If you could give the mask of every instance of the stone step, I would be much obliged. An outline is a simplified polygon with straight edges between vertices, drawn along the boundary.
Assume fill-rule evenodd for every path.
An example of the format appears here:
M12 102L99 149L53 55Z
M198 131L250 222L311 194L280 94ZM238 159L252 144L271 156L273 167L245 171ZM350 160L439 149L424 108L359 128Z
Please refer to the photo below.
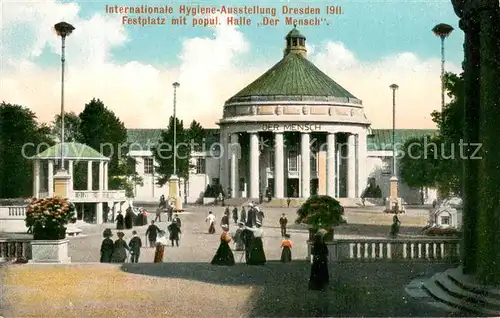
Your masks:
M463 299L468 302L472 302L490 309L500 311L500 299L491 298L478 293L471 292L463 288L452 280L449 277L445 272L440 274L436 275L436 283L443 289L455 297Z
M474 293L490 298L500 300L500 289L491 287L482 286L474 282L467 276L462 273L462 267L457 267L459 268L450 269L446 271L446 273L451 281L452 280L455 284L468 291Z
M455 284L456 288L449 285L454 283L450 282L445 285L443 283L443 279L447 279L447 275L443 273L440 273L435 275L424 283L422 287L433 298L449 306L478 315L485 316L483 315L496 317L500 316L500 310L495 310L495 308L485 307L484 303L479 303L471 299L471 295L466 295L463 289L460 293L456 290L461 288Z

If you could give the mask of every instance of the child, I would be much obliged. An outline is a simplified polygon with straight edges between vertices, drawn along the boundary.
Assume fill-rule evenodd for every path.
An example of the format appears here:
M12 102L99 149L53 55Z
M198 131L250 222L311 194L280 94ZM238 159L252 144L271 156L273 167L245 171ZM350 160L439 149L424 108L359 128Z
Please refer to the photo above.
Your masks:
M281 244L282 250L281 258L281 262L291 262L292 258L291 247L292 249L292 243L290 240L290 236L289 234L285 234L284 239Z

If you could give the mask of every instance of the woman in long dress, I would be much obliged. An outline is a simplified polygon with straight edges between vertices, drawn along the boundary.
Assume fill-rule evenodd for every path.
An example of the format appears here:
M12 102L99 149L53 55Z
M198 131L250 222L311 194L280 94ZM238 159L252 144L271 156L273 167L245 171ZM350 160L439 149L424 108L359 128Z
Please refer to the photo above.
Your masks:
M310 276L309 285L309 290L324 290L329 283L328 256L328 248L324 241L324 236L327 232L319 230L315 237L315 239L311 253L313 257Z
M156 242L156 246L154 258L154 263L162 263L163 261L165 247L168 243L164 231L160 231L157 238Z
M111 263L112 261L112 257L114 248L114 244L112 240L111 241L112 233L110 228L104 230L103 235L104 238L101 245L100 254L100 262L103 263Z
M125 263L125 262L127 258L127 251L129 251L129 248L127 243L123 240L124 234L123 232L119 232L117 233L118 239L114 242L113 257L113 262L116 263Z
M289 234L285 234L284 239L281 244L282 251L281 256L281 262L291 262L292 258L292 253L291 251L292 247L292 243L290 240L290 236Z
M250 245L249 256L247 263L249 265L264 265L266 262L266 258L263 247L263 240L262 242L263 231L261 227L261 224L257 221L255 229L249 227L245 228L252 231L254 236L252 241Z
M223 231L220 238L220 244L218 248L216 253L211 262L212 265L225 265L230 266L235 265L235 261L234 256L229 245L231 241L231 236L230 238L228 231L230 226L224 225L222 227Z
M212 211L209 211L209 213L206 219L206 222L209 222L209 226L208 231L209 234L214 234L215 232L215 217L212 213Z
M120 211L117 216L116 219L116 224L117 222L116 229L119 230L123 230L124 228L124 217Z

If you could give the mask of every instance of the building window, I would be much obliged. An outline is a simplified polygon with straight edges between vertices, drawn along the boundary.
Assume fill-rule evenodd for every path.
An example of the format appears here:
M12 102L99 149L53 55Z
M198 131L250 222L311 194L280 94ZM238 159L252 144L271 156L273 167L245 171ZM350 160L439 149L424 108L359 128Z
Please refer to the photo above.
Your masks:
M392 158L388 157L384 157L386 158L382 158L381 173L383 175L391 175L392 162Z
M298 171L298 156L296 151L290 151L288 154L288 170L291 171Z
M154 170L154 162L153 158L145 157L144 160L144 174L153 174Z
M317 172L318 160L318 154L317 152L313 152L311 155L310 160L311 171Z
M197 158L196 165L196 174L205 174L206 172L206 159L204 158Z
M450 223L450 216L442 216L441 219L441 224L444 225L450 225L451 221Z

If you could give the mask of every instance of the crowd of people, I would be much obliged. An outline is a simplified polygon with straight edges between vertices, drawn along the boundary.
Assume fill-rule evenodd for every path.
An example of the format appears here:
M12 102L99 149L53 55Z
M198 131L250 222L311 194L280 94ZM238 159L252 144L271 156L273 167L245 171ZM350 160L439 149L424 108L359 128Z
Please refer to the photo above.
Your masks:
M141 249L146 247L155 248L153 263L163 263L165 246L179 247L182 222L177 214L172 214L166 219L169 223L165 231L159 228L155 221L161 222L161 214L158 210L168 212L168 208L162 196L155 220L151 221L145 232L147 245L143 246L141 238L137 235L137 231L132 231L133 236L128 243L124 239L123 229L131 229L133 224L137 226L147 225L147 214L145 210L136 215L129 209L124 216L119 212L117 219L117 238L114 242L111 238L113 234L109 228L103 232L104 239L101 246L101 263L124 263L130 257L130 262L135 263L139 262ZM264 232L263 228L264 214L261 208L252 202L240 209L226 207L219 224L221 231L219 246L210 264L228 266L235 265L236 261L233 251L240 253L240 263L244 257L247 265L266 265L266 259L263 241ZM324 241L324 232L318 231L312 248L311 271L309 288L313 290L323 290L328 284L328 249ZM292 251L293 245L287 230L288 221L284 212L279 220L282 239L280 247L282 251L280 261L286 263L292 261ZM209 210L206 220L208 224L208 234L215 234L217 219L213 212ZM230 233L230 219L237 227L234 233Z

